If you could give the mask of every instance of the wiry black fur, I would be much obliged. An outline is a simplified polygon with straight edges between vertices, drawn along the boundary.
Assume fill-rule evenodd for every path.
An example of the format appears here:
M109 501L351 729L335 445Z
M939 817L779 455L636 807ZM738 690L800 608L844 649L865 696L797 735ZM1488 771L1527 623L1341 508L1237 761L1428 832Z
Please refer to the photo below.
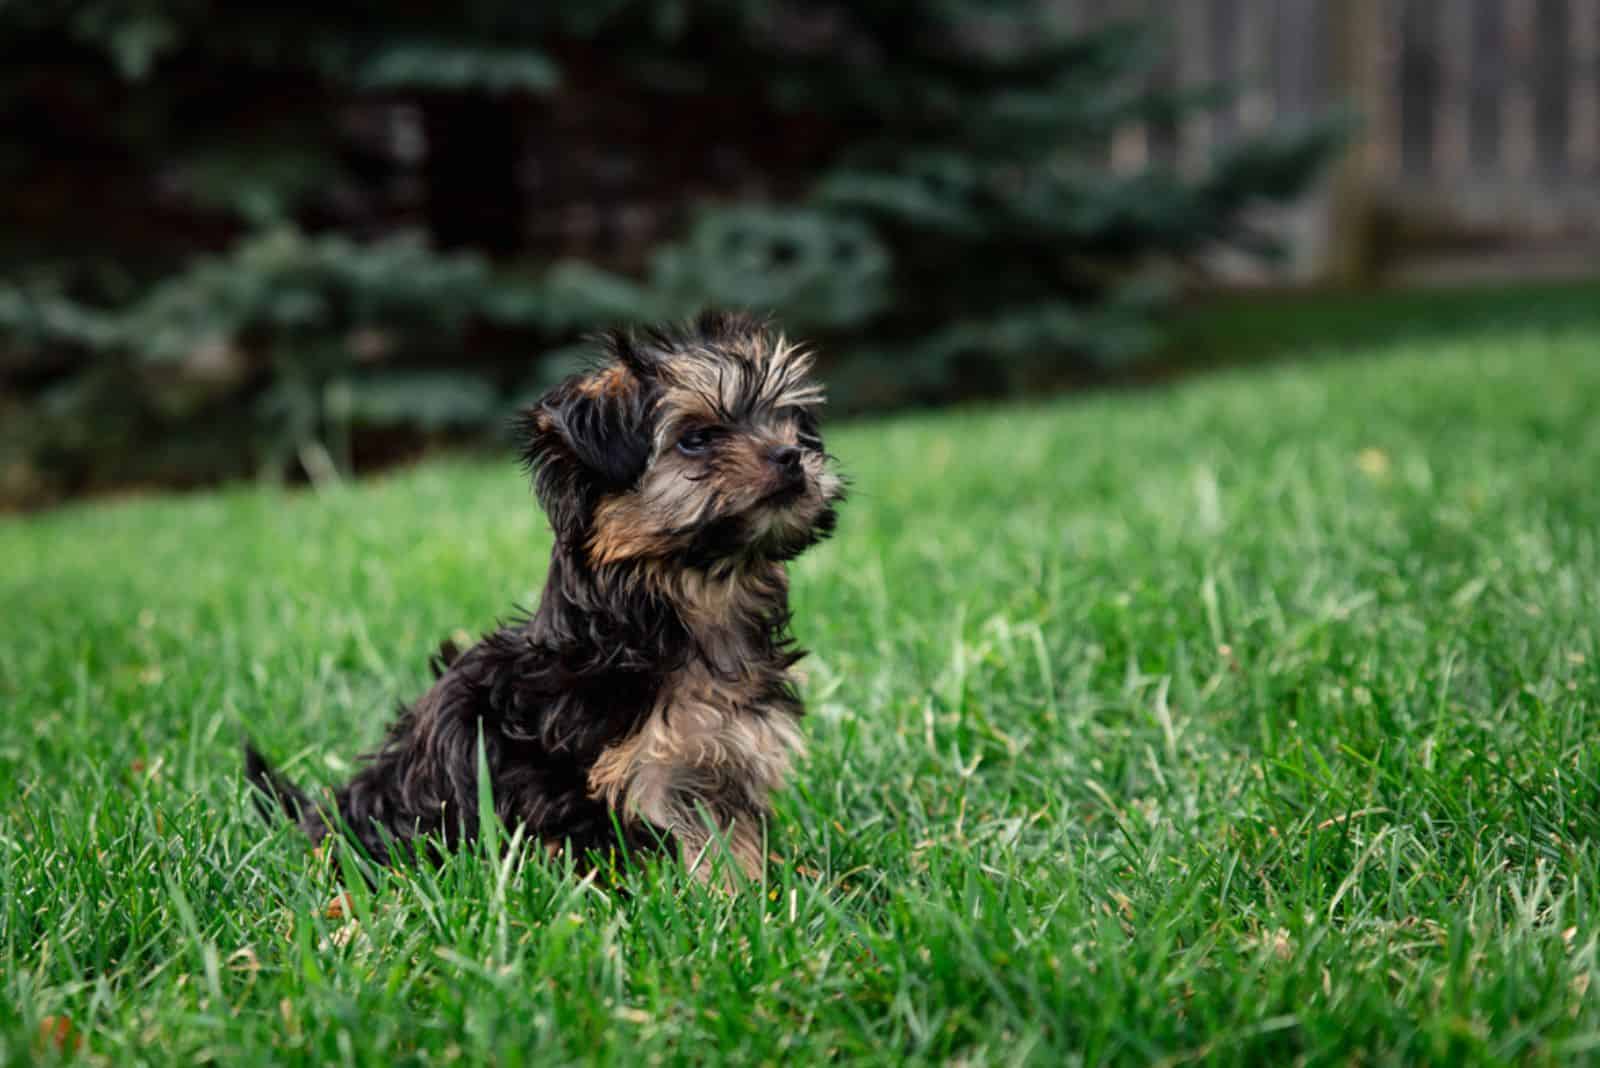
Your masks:
M524 442L523 461L534 477L536 494L559 540L573 546L583 539L586 521L601 495L631 486L644 471L651 449L650 414L655 392L648 388L618 396L592 396L584 394L576 377L555 388L539 404L518 417L516 431Z
M431 689L400 715L380 748L350 782L336 791L325 813L268 766L254 749L247 749L247 774L318 842L332 829L335 814L373 859L386 863L391 842L435 835L451 848L478 831L477 759L480 729L498 817L507 826L525 826L530 837L570 844L578 854L607 850L618 841L609 809L588 796L585 774L603 748L628 734L652 702L658 681L684 656L688 644L680 624L665 605L649 597L628 598L626 589L610 590L558 544L538 612L499 629L450 661ZM647 845L648 834L639 834L631 845Z
M447 641L429 661L436 682L403 712L354 778L319 804L273 769L253 747L246 747L246 771L267 811L275 805L319 842L336 828L346 829L377 862L391 861L391 847L432 836L451 848L478 830L478 760L480 735L497 815L506 826L523 826L530 840L566 844L579 859L617 847L647 848L668 842L661 829L629 824L589 791L588 773L604 749L632 735L653 706L662 682L691 656L708 657L715 670L730 670L697 645L676 608L626 564L594 569L582 549L595 504L606 494L627 488L640 478L650 455L654 396L648 383L651 353L687 343L716 344L760 327L740 317L709 317L699 320L688 335L652 334L641 342L616 334L604 339L610 355L647 382L643 389L609 394L583 389L579 377L560 385L521 419L525 459L556 536L547 582L536 612L501 627L464 652ZM785 670L803 655L790 636L786 587L779 582L738 622L755 661L736 668L752 674L753 714L802 712ZM730 550L735 531L706 530L704 543L680 562L684 567L709 566ZM760 802L734 790L706 796L740 816L765 811ZM806 545L832 531L830 508ZM805 428L821 451L813 422Z

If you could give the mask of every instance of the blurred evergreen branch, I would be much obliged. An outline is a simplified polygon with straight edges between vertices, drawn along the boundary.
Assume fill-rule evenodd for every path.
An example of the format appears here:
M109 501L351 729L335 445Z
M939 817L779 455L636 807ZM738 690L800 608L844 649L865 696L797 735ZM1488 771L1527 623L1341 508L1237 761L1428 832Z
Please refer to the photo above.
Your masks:
M1171 266L1222 245L1273 253L1248 223L1254 207L1295 196L1337 148L1347 126L1338 118L1240 141L1195 174L1158 161L1129 173L1107 167L1110 138L1131 123L1168 124L1229 99L1224 88L1153 88L1161 38L1138 24L1070 30L1047 2L942 0L815 5L765 0L610 0L582 5L366 3L314 9L208 0L61 0L0 6L0 175L11 194L0 207L0 404L11 427L0 441L0 467L59 490L126 479L200 479L253 471L297 472L309 452L358 464L366 436L402 434L421 441L499 426L502 414L572 366L577 338L597 327L684 315L708 303L756 308L820 343L838 402L849 410L1040 388L1150 352L1171 287Z

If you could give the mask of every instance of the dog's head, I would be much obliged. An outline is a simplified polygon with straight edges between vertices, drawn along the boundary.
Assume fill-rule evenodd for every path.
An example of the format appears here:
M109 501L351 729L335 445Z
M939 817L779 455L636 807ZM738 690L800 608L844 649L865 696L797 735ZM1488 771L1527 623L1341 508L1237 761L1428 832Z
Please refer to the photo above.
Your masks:
M560 541L595 566L650 559L703 569L753 560L788 560L831 532L843 487L819 436L816 411L824 399L822 390L809 376L811 356L752 318L709 313L683 331L655 331L639 338L615 332L604 339L608 360L590 372L568 379L521 416L525 458L534 476L537 493Z

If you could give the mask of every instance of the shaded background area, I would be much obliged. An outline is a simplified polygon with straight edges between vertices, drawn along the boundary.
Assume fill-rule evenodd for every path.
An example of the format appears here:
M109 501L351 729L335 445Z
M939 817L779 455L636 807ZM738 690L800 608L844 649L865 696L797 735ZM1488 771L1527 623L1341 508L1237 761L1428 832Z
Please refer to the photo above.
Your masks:
M573 368L584 332L724 304L768 312L820 346L837 407L851 413L1142 378L1265 352L1201 325L1167 329L1174 306L1218 284L1365 285L1483 271L1488 256L1525 274L1529 262L1584 265L1598 229L1594 182L1600 154L1600 0L1392 4L1322 0L1014 0L1008 3L607 0L583 5L361 3L324 10L194 0L101 2L0 8L0 179L0 506L37 506L84 492L255 476L323 480L405 459L439 443L490 441L511 411Z

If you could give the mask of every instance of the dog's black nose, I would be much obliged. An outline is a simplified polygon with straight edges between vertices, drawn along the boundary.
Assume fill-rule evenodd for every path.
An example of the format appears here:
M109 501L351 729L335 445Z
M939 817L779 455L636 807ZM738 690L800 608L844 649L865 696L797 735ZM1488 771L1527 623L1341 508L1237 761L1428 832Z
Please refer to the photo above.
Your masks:
M780 469L787 476L795 476L801 474L801 463L802 451L798 447L789 445L775 447L768 452L768 456L772 463Z

